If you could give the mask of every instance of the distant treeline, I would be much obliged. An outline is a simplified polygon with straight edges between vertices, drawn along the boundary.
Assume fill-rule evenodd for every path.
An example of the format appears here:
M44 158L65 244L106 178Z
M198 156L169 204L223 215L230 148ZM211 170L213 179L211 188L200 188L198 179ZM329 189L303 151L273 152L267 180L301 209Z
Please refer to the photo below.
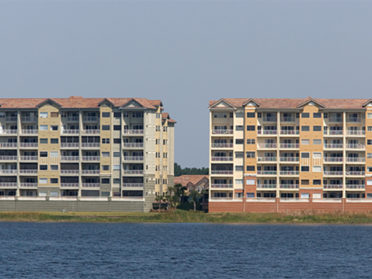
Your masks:
M207 168L183 168L179 165L176 162L174 165L174 174L175 176L188 175L208 175L209 171L209 169Z

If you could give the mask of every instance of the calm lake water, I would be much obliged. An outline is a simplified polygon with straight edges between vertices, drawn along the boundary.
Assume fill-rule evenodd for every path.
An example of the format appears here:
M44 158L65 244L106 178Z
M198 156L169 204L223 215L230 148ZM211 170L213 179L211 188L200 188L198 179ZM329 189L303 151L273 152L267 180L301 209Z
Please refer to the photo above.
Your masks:
M262 225L220 225L198 224L126 224L14 223L0 223L0 278L372 278L372 227L364 226L310 226Z

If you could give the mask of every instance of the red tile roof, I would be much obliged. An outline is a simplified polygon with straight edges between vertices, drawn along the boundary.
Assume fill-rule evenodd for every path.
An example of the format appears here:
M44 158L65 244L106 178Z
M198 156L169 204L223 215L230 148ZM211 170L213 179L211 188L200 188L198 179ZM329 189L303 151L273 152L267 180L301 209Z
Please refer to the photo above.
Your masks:
M183 186L187 186L188 183L193 183L191 184L195 185L201 181L201 180L205 178L209 179L209 176L207 175L180 175L182 176L174 177L174 184L180 184Z
M163 112L162 115L162 119L164 120L168 119L168 122L172 123L176 123L176 121L174 119L170 118L169 113Z
M309 101L313 101L317 103L325 108L332 109L362 109L370 99L333 99L313 98L307 97L309 98L226 98L218 100L211 100L208 105L212 106L220 101L224 101L229 104L235 107L241 107L245 105L249 101L253 101L257 103L260 108L284 109L291 108L297 108L303 104Z

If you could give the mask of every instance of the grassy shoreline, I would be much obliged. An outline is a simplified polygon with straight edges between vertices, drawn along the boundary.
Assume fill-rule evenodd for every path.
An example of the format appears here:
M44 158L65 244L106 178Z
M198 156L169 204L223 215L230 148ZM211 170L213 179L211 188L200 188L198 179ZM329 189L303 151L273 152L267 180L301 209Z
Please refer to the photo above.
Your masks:
M305 224L362 224L367 225L372 224L372 214L301 214L291 215L279 214L257 213L208 213L177 210L176 211L157 213L158 212L146 213L136 213L88 212L0 212L0 222L78 222L101 223L200 223L223 224Z

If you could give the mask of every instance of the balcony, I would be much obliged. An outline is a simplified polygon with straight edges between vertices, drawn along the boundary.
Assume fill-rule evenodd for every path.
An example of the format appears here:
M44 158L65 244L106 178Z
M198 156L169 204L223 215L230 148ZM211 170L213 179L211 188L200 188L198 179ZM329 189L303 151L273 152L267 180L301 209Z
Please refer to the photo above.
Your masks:
M260 175L276 175L277 173L277 171L275 170L257 170L257 174Z
M341 149L343 148L343 144L324 144L324 148L327 149Z
M341 184L324 184L323 187L325 189L342 189L343 187L343 185Z
M258 183L257 186L257 188L262 189L275 189L277 185L275 184L268 184L270 183L266 184L262 184Z
M36 174L38 173L38 169L21 169L19 170L20 174Z
M124 174L133 175L141 175L143 174L143 170L124 170Z
M347 135L352 135L363 136L365 135L365 131L363 130L347 130Z
M295 170L287 171L281 170L280 173L280 175L291 175L289 176L294 175L299 175L299 171L293 171Z
M98 129L86 129L82 131L82 133L89 134L100 134L100 130Z
M277 118L275 117L263 117L263 121L266 122L277 122Z
M61 142L61 148L79 148L79 142Z
M61 160L64 161L77 161L79 160L79 156L61 156Z
M277 135L277 130L258 130L257 133L259 135Z
M333 162L338 163L343 162L343 157L324 157L324 162Z
M348 117L347 120L347 122L356 123L358 123L362 121L363 120L359 117Z
M62 134L79 134L80 130L78 129L63 129L62 132Z
M280 157L280 161L283 162L299 162L299 157Z
M359 176L364 176L365 174L365 172L363 171L346 171L346 175Z
M212 143L212 148L231 148L233 147L233 143Z
M26 117L21 117L21 121L24 122L37 122L38 118L37 120L37 117L28 117L24 116Z
M292 117L281 117L280 121L283 122L295 122L296 120L296 118Z
M124 156L124 160L127 161L143 161L144 157L142 156Z
M79 169L61 169L61 174L79 174Z
M275 143L263 143L258 144L258 147L262 149L275 149L277 148L277 144Z
M143 143L129 142L124 142L124 147L129 148L143 148L144 146L144 144Z
M17 156L0 156L0 160L3 161L13 161L17 160Z
M72 182L68 183L64 182L61 182L61 187L79 187L79 183L77 182Z
M84 122L97 122L99 118L95 116L84 116L83 119Z
M297 149L299 148L299 144L297 143L280 143L280 147L283 149L295 149L293 148Z
M82 185L84 187L100 187L100 183L91 183L83 182Z
M17 187L17 182L0 182L0 187Z
M17 134L18 130L16 129L5 129L1 131L0 134L3 135Z
M224 135L229 134L233 134L233 130L231 129L214 129L216 130L212 130L212 134Z
M353 162L351 163L357 162L355 163L361 162L365 162L365 158L363 157L347 157L346 163L347 162Z
M144 185L144 183L133 183L125 182L124 184L123 182L123 187L143 187Z
M0 169L0 174L17 174L18 170L16 169Z
M99 161L100 159L100 157L98 156L82 156L82 160L85 161Z
M211 184L211 188L233 188L233 184L223 184L217 183L219 184L213 183L215 184Z
M218 175L231 175L233 174L233 170L213 170L212 168L211 173L211 174Z
M280 188L283 189L298 189L299 187L299 185L297 184L291 184L293 183L287 184L287 183L285 184L280 184Z
M21 182L20 185L22 187L37 187L38 185L38 183L34 182L33 183L27 182Z
M365 189L365 185L363 184L346 184L346 188L349 189Z
M77 116L62 116L62 121L71 122L79 122L79 117Z
M17 122L17 116L7 116L6 119L7 122Z
M33 161L38 160L38 156L21 156L20 159L22 161Z
M100 170L98 169L83 169L82 172L82 174L100 174Z
M0 145L1 148L8 148L17 147L17 143L15 142L1 142Z
M339 136L343 135L343 130L332 130L326 131L325 129L324 134L324 135L333 136Z
M212 161L233 161L233 157L231 156L212 156Z
M125 129L123 130L125 135L142 135L144 134L144 130L142 129Z
M84 142L80 145L83 147L88 148L93 148L100 147L100 143L98 142Z
M365 149L365 145L363 144L347 144L347 149Z
M280 134L283 135L299 135L299 131L297 130L281 130Z
M28 148L31 147L33 148L38 147L38 142L21 142L20 145L20 147Z
M22 129L22 134L27 135L33 134L32 135L38 134L38 130L36 129Z
M343 175L343 171L332 171L326 170L325 172L324 170L324 175L333 176L341 176Z
M329 117L328 120L328 122L333 123L342 123L343 121L343 119L339 117Z
M258 162L275 162L277 161L277 157L259 157L257 158Z

